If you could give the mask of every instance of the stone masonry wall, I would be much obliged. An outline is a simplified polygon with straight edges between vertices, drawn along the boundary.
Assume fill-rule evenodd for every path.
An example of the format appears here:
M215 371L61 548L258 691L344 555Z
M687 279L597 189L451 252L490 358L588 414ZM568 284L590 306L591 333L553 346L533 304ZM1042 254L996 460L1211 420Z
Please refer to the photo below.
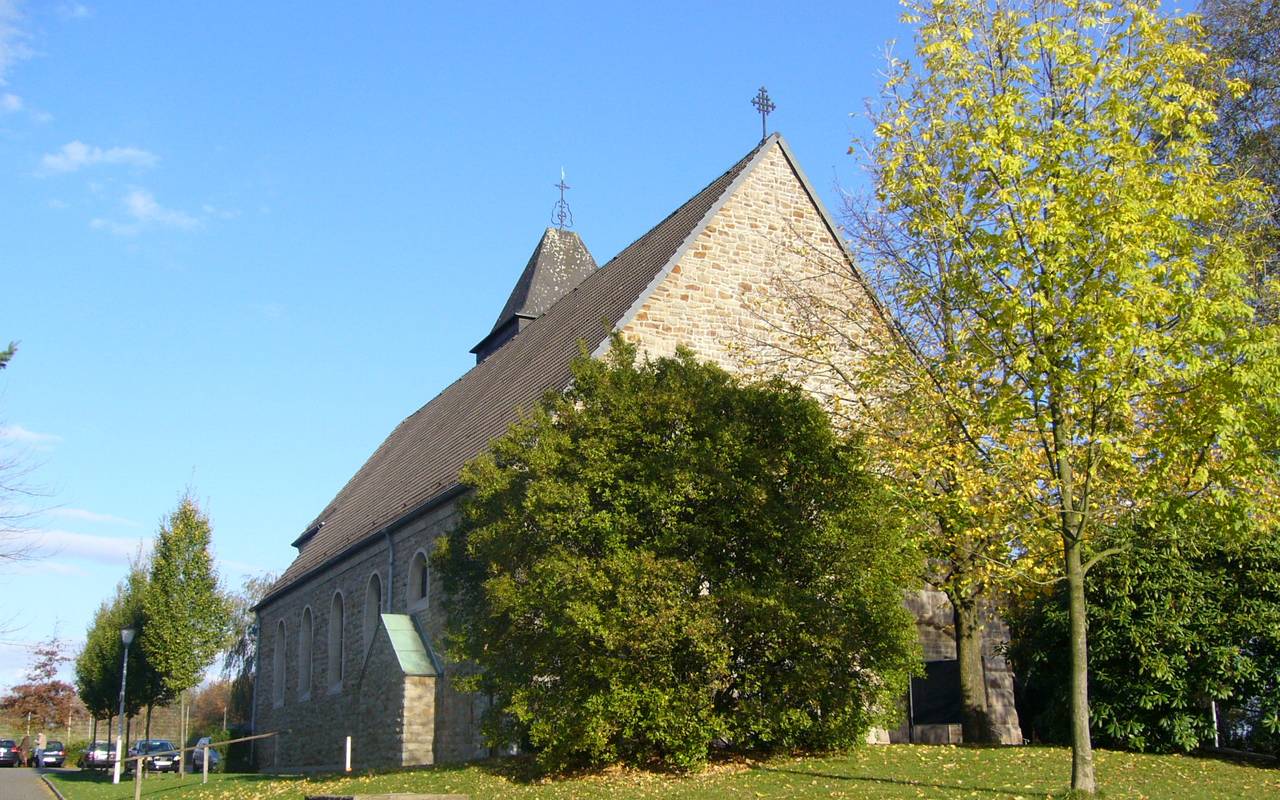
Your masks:
M353 768L374 766L375 757L361 742L369 725L382 725L392 733L392 750L413 757L408 763L460 760L486 755L479 738L479 716L482 711L472 696L457 693L446 680L417 679L400 706L383 688L359 684L366 656L363 614L369 578L377 573L385 594L390 592L390 613L411 613L427 636L428 644L440 655L444 620L438 581L431 580L426 602L411 602L409 567L416 552L432 553L436 537L456 524L455 503L448 503L392 533L391 542L395 554L388 581L388 545L385 538L309 578L259 610L260 642L255 724L258 732L289 729L290 733L259 746L257 759L264 769L341 769L346 735L353 735ZM341 592L344 617L342 681L334 682L328 670L330 604L336 592ZM299 652L303 611L310 607L313 621L312 678L310 687L299 687ZM277 706L273 694L277 623L285 622L284 701Z
M379 626L355 685L354 696L359 698L360 708L353 740L352 762L363 767L400 767L404 742L405 678L393 648L384 628ZM424 733L429 740L431 731Z
M402 766L426 765L435 763L434 742L436 724L436 706L435 701L438 689L436 678L425 676L408 676L404 678L403 697L403 735L400 752Z
M1003 654L1003 645L1008 641L1009 631L1005 622L993 613L985 612L982 648L988 712L1000 741L1006 744L1022 744L1022 734L1015 706L1013 674ZM943 592L934 590L919 590L906 593L906 604L916 618L918 634L924 661L956 660L957 656L951 603ZM905 728L902 737L905 742Z
M845 309L849 338L858 338L864 329L879 325L870 299L850 274L847 257L779 146L773 144L759 156L760 160L744 177L627 325L622 333L652 356L671 355L682 344L702 359L713 361L735 372L757 375L781 375L798 383L824 401L840 394L839 382L831 369L812 361L787 357L792 345L784 331L797 330L795 293L801 289Z

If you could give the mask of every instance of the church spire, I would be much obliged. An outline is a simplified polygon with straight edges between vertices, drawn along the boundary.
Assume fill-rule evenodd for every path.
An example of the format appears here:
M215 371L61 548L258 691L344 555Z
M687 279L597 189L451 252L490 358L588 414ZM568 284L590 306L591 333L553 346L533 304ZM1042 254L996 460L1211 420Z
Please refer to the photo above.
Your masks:
M478 364L499 348L528 324L542 315L597 268L597 264L576 232L557 227L548 227L545 231L509 296L491 331L470 351L477 356Z

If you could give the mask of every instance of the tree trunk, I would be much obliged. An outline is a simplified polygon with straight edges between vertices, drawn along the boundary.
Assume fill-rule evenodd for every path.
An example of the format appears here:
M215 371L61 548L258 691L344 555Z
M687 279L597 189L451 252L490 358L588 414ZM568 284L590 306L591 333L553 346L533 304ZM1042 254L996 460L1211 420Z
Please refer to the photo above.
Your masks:
M1071 442L1070 423L1059 404L1051 398L1048 404L1052 422L1053 455L1052 466L1059 482L1060 535L1063 542L1065 569L1068 584L1070 635L1072 778L1072 792L1091 797L1096 793L1097 787L1091 742L1088 696L1087 626L1084 587L1085 573L1082 561L1082 553L1087 503L1077 504L1074 466L1070 457Z
M153 706L149 703L146 708L146 713L144 735L144 739L150 740L150 727L151 723Z
M186 761L180 749L186 746L187 732L187 708L186 704L187 692L185 690L180 693L180 731L178 747L179 747L179 775L180 779L185 778L185 767Z
M98 721L96 715L91 715L92 718L91 723L91 735L89 740L91 745L96 739L96 733Z
M976 598L964 596L958 591L951 594L962 705L962 734L964 743L992 743L997 741L991 721L987 703L985 672L982 653L982 634L984 628Z
M1072 764L1072 790L1092 796L1096 791L1096 778L1091 743L1088 697L1086 608L1084 590L1084 572L1081 560L1081 545L1077 539L1068 538L1064 540L1064 552L1069 593L1071 696L1071 728L1073 755Z

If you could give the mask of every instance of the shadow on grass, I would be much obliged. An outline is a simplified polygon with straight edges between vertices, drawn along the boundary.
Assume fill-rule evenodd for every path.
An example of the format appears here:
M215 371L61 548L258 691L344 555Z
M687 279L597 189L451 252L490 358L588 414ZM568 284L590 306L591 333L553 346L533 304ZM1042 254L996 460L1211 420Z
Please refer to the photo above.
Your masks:
M482 760L419 766L354 771L350 773L332 772L307 773L306 777L314 781L324 781L373 775L416 774L429 774L443 776L471 771L479 771L489 776L499 778L513 784L522 785L550 784L608 775L619 768L614 766L583 767L557 771L550 771L539 765L534 757L528 754L490 757ZM661 777L680 778L698 774L654 768L636 770ZM712 764L721 763L722 759L712 759ZM726 759L736 761L742 759Z
M1214 749L1206 748L1189 752L1187 756L1199 759L1252 767L1276 769L1280 767L1280 758L1268 754L1225 748Z
M818 777L832 780L905 786L923 789L939 789L957 793L964 792L972 793L976 792L1006 797L1020 792L1008 787L998 788L975 786L966 783L954 784L942 784L918 780L858 775L849 775L830 772L813 771L769 766L757 763L754 768L762 772L785 774L807 777Z
M184 780L178 780L177 774L165 776L148 773L143 778L143 791L146 796L159 796L167 793L186 790L199 785L201 781L200 775L188 773ZM110 771L103 772L86 770L73 771L45 773L57 783L69 784L67 788L73 791L73 786L112 786L112 775ZM264 781L290 780L299 776L285 776L254 773L229 774L225 773L216 773L210 775L210 783L230 779L234 780L241 785L250 785ZM119 786L131 793L134 780L132 774L122 775Z
M58 780L73 783L111 783L112 774L109 770L105 772L86 770L48 771L45 774ZM211 780L223 780L232 778L252 782L297 777L254 773L210 773ZM161 775L149 772L144 777L144 785L148 782L158 780L177 780L178 774ZM188 772L184 782L178 785L187 785L193 781L200 781L200 774ZM130 772L121 776L120 784L133 783L134 778Z
M549 784L607 775L611 768L585 768L551 773L540 767L531 755L494 757L480 761L376 771L380 775L402 772L419 774L427 772L442 776L474 769L518 785ZM762 772L859 783L896 785L925 790L944 790L955 793L979 793L1005 797L1022 791L1009 787L998 788L966 784L947 784L912 779L843 774L835 772L813 771L768 765L769 754L760 753L727 753L714 756L708 766L739 764L745 771L754 770ZM643 772L670 778L697 777L697 773L688 773L650 769ZM1070 797L1070 793L1056 792L1043 788L1037 791L1050 798ZM354 776L338 773L311 775L312 779L319 780ZM812 757L829 756L833 753L812 753Z
M278 778L289 777L304 777L313 781L326 781L375 775L416 774L428 774L444 776L451 774L479 770L490 776L499 777L516 784L533 784L564 780L591 775L600 774L599 770L586 770L562 773L550 773L539 767L533 757L525 755L493 757L482 760L407 767L364 770L356 770L350 773L338 772L317 772L300 775L291 774L273 776Z

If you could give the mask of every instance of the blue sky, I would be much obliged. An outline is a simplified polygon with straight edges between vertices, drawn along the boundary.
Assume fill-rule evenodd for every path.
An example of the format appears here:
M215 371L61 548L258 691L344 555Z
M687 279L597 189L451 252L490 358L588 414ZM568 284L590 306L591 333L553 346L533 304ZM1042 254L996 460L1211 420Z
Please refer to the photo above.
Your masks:
M857 162L846 153L866 98L876 94L885 44L897 36L908 47L895 3L468 3L112 3L0 0L0 340L21 340L21 352L0 376L0 447L33 468L26 481L41 488L27 537L45 546L47 558L0 569L0 594L13 619L0 634L0 690L24 672L27 644L57 633L77 646L93 611L124 574L127 560L188 487L213 518L216 555L226 584L288 565L292 541L393 427L463 373L551 216L561 166L567 173L576 228L601 265L755 145L760 123L749 101L762 82L778 104L769 129L782 132L834 211L837 183L859 185Z

